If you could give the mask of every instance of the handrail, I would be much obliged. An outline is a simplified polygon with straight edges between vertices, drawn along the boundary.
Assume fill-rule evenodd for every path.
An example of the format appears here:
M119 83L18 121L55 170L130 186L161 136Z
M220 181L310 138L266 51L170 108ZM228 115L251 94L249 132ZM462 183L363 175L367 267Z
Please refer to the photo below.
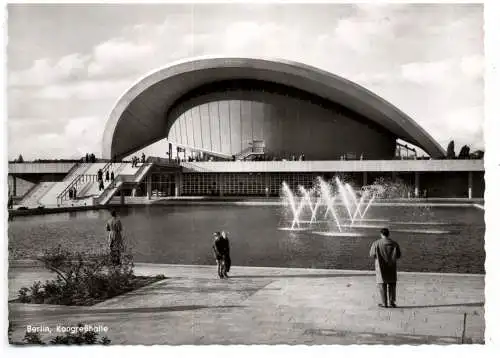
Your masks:
M100 205L104 199L106 199L110 192L114 190L118 190L125 180L129 175L118 174L115 178L107 187L96 199L96 200ZM143 177L145 171L149 170L153 163L146 160L146 162L141 163L141 166L137 172L133 176L133 181L135 182L139 179Z
M235 156L235 158L239 160L244 159L249 156L251 155L260 154L265 154L264 147L256 146L251 146L242 151Z
M86 182L90 181L94 182L98 179L96 174L85 174L85 172L78 176L67 186L63 190L56 198L57 200L57 204L62 204L62 202L66 197L69 192L70 188L76 187L81 181ZM113 161L108 161L105 165L101 170L103 173L111 167L114 163ZM96 163L91 163L94 164Z
M122 175L121 175L117 173L117 174L114 179L110 183L103 191L95 200L100 203L101 202L101 198L105 197L105 194L116 187L118 187L119 179L121 180ZM127 163L125 162L116 162L120 164L119 170L120 169L121 169L124 163Z
M85 174L81 174L71 181L70 184L65 187L61 193L57 195L56 200L57 198L57 204L62 203L63 200L69 192L70 188L77 187L77 184L81 182L94 181L94 177L98 177L95 175L91 174L87 174L83 173Z
M65 177L66 179L66 177L70 177L73 173L75 171L79 168L79 164L81 163L75 163L67 173Z

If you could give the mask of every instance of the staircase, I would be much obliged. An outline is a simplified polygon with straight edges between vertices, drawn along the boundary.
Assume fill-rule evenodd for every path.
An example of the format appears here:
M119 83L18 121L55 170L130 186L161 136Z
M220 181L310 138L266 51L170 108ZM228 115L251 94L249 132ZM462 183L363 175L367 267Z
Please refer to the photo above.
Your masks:
M118 190L120 190L124 184L137 184L141 182L147 174L154 164L146 162L139 167L132 167L130 164L122 168L119 175L116 176L114 181L109 184L99 196L97 196L95 201L100 205L105 205L109 203Z
M25 195L21 201L18 206L19 207L35 208L41 206L40 199L58 182L41 182L35 186L30 192Z
M250 156L254 156L261 155L265 154L265 146L263 142L261 141L255 141L251 143L250 142L250 146L239 153L235 155L236 160L244 160Z
M77 194L82 191L82 187L89 186L89 183L97 182L98 171L102 170L104 176L106 171L112 168L112 164L120 164L118 163L113 163L110 162L106 163L93 163L88 166L86 170L82 172L71 181L69 183L65 180L66 185L62 187L58 187L59 191L56 197L56 206L74 205L74 201L69 198L69 192L71 188L75 188L77 190Z

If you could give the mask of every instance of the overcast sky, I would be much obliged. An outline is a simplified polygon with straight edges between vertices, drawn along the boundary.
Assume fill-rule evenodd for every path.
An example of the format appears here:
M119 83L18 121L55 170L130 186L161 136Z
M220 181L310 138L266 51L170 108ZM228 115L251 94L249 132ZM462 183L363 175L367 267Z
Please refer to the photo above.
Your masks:
M22 153L25 159L65 157L78 157L90 151L100 155L102 132L108 115L120 95L146 73L183 58L206 55L279 57L312 65L357 82L394 104L413 118L446 148L448 141L454 138L457 147L468 143L473 149L483 149L483 5L342 5L334 4L312 5L231 4L209 5L9 5L8 10L8 129L9 159Z

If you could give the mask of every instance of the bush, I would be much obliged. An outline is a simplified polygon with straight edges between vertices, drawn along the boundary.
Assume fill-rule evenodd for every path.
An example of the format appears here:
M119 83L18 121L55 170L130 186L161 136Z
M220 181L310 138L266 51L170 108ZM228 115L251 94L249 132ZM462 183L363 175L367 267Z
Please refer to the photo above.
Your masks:
M410 185L406 184L403 180L398 178L394 179L391 179L383 177L380 177L375 180L373 184L367 186L363 189L369 191L371 195L375 195L376 198L386 199L403 198L407 198L409 193L412 194L413 189Z
M98 333L90 330L85 332L79 330L74 334L70 332L66 332L64 336L57 336L50 341L51 344L77 345L90 344L98 344L109 345L112 341L106 336L102 337L98 341ZM77 327L83 327L83 324L79 323Z
M58 246L57 248L47 250L39 260L44 263L45 267L57 275L56 279L48 281L43 284L37 280L30 288L23 287L19 291L18 300L23 303L39 303L69 305L90 305L115 296L131 290L137 287L137 278L133 272L133 259L131 254L123 255L122 264L118 266L112 266L109 255L96 255L77 253L73 253Z
M26 332L25 337L24 335L23 342L25 342L26 344L39 345L44 345L45 343L41 340L40 335L39 333L35 332Z

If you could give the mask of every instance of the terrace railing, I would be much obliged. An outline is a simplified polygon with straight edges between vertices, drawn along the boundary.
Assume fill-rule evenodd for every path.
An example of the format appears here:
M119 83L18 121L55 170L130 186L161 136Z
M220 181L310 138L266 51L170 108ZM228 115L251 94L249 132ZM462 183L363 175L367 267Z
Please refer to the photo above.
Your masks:
M78 176L69 183L61 192L57 197L57 205L62 205L63 201L67 200L69 196L69 192L72 187L78 190L79 185L83 183L87 183L90 181L94 182L97 181L97 174L87 174L83 173ZM106 165L101 169L103 173L114 163L110 161L106 163Z

